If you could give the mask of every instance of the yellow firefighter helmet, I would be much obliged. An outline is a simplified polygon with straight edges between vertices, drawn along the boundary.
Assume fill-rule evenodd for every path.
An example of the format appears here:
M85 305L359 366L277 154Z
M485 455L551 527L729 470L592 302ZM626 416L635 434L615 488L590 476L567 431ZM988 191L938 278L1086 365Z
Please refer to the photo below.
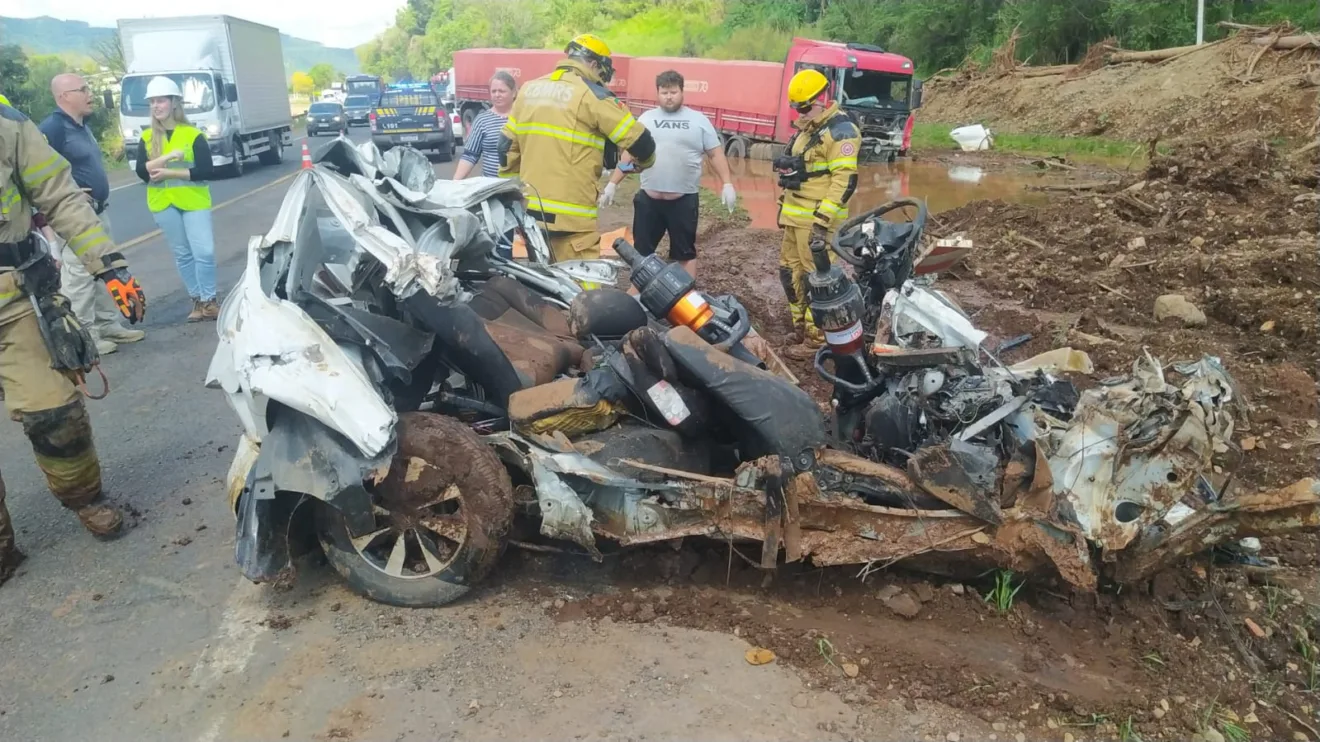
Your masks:
M581 34L572 39L567 46L565 52L570 58L577 58L587 62L593 62L598 65L601 70L602 81L608 83L612 79L614 72L610 50L607 44L601 39L593 34Z
M809 107L814 100L827 88L829 82L825 75L814 69L803 69L792 77L788 86L787 95L789 103L795 107L802 108Z

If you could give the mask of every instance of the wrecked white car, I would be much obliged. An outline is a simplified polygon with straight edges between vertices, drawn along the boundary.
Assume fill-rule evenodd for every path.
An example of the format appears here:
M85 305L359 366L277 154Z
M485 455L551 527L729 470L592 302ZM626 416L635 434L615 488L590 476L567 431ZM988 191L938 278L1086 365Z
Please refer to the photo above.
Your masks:
M225 393L245 428L228 480L237 520L236 558L246 578L262 583L292 573L291 535L308 525L333 565L356 590L378 601L407 606L438 606L461 596L499 560L514 517L532 517L543 536L568 541L599 557L603 540L624 546L697 536L761 542L761 566L806 559L820 565L908 563L933 570L992 567L1053 571L1080 589L1141 578L1183 554L1243 536L1317 524L1320 489L1313 484L1267 495L1235 496L1212 471L1212 457L1230 441L1236 400L1232 380L1213 358L1168 368L1149 356L1136 360L1132 375L1077 394L1046 361L1010 368L984 363L980 333L941 294L917 283L909 256L892 273L878 338L823 348L816 367L837 385L830 420L810 397L747 350L751 321L734 298L705 295L654 256L643 260L621 243L640 301L612 288L581 291L580 280L612 286L616 264L600 260L550 266L542 234L511 180L437 181L425 159L405 148L379 152L335 141L293 182L273 229L251 241L246 272L222 309L208 385ZM843 248L876 261L917 239L855 221ZM508 257L515 242L527 249L528 261Z

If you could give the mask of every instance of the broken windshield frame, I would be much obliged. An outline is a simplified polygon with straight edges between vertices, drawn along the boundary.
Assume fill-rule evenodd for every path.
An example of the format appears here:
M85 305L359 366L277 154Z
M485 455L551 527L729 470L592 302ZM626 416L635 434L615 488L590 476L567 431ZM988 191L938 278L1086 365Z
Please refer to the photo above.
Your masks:
M842 86L841 104L848 107L881 110L907 110L910 106L912 82L912 76L857 69L841 70Z

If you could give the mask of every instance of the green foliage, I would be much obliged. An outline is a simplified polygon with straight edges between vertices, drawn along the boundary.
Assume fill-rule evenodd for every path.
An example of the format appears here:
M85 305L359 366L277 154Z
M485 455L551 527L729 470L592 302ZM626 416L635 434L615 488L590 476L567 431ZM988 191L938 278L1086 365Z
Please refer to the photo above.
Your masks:
M1001 569L996 572L994 588L984 596L983 600L994 607L999 616L1005 615L1011 611L1017 594L1025 583L1020 582L1014 586L1013 581L1014 573L1010 570Z
M89 71L71 63L65 58L55 55L40 55L29 57L16 45L0 45L0 81L4 82L0 90L10 101L12 105L38 123L57 108L50 91L50 82L53 77L64 72L83 72L95 91L97 86ZM86 122L96 136L109 163L122 159L122 137L120 133L118 112L114 109L107 110L98 106Z
M307 73L311 78L313 82L313 88L316 90L323 90L329 87L331 82L336 79L336 70L330 65L326 63L319 63L310 68Z
M873 44L910 57L925 74L970 60L982 62L1017 29L1017 58L1039 65L1077 61L1091 45L1113 35L1124 49L1147 49L1189 44L1194 42L1195 0L814 0L409 0L396 14L395 25L357 50L364 70L394 79L425 78L451 65L454 50L482 46L522 48L561 48L574 34L596 32L618 53L633 55L679 55L734 59L783 60L794 35ZM1207 0L1206 38L1211 41L1225 33L1213 24L1229 19L1247 23L1271 23L1286 19L1306 29L1320 26L1313 0Z
M20 110L26 110L29 104L26 85L29 75L27 59L21 48L15 44L0 45L0 94L4 94L13 106Z
M707 52L704 56L717 59L731 59L781 62L786 58L795 34L791 31L781 31L769 26L756 25L736 28L724 41Z

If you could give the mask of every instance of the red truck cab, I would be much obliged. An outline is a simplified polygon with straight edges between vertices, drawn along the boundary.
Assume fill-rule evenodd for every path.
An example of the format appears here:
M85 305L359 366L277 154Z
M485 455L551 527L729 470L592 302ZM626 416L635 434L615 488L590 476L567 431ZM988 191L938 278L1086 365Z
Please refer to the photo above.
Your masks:
M802 69L815 68L831 80L831 95L861 128L864 152L886 159L906 154L910 147L914 111L921 103L921 82L914 77L914 65L910 59L870 45L795 38L785 61L775 135L776 141L783 143L792 135L791 123L797 116L788 103L785 91L792 76Z

